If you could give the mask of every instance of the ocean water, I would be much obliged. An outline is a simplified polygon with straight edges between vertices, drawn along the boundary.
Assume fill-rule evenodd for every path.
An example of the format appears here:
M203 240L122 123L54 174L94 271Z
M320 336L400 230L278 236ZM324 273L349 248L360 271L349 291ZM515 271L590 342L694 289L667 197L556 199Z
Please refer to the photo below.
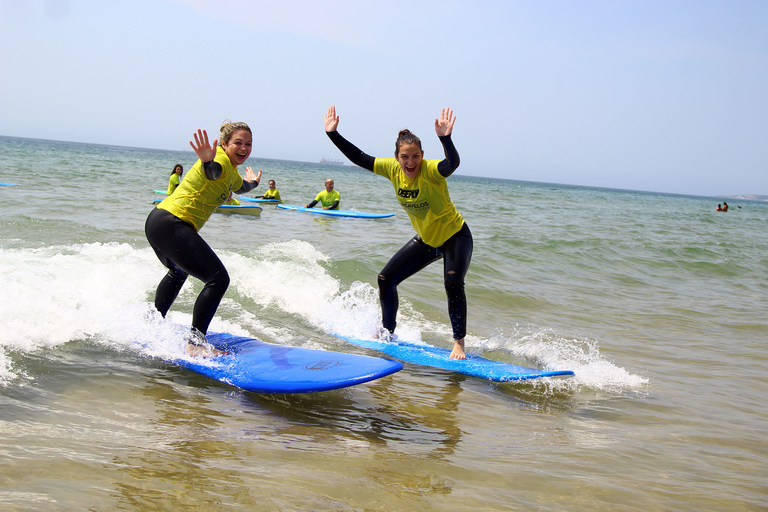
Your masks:
M475 252L466 283L469 303L467 350L495 359L542 368L574 370L574 377L499 384L412 364L392 376L347 389L304 395L251 394L165 363L161 357L184 350L180 325L188 325L200 284L191 278L165 321L148 316L155 287L165 272L144 239L143 222L177 162L189 169L196 157L191 153L0 137L0 182L19 184L0 189L0 510L207 510L765 510L768 506L768 319L768 254L766 250L767 203L732 199L729 213L714 212L719 199L452 176L450 194L474 232ZM327 218L266 207L259 218L214 215L201 232L228 268L232 283L210 329L254 336L269 342L378 356L336 337L375 328L379 316L375 277L388 259L414 233L387 180L350 166L250 158L247 164L275 180L286 204L305 204L333 177L344 209L396 213L390 220ZM400 285L399 336L447 347L452 343L439 262Z

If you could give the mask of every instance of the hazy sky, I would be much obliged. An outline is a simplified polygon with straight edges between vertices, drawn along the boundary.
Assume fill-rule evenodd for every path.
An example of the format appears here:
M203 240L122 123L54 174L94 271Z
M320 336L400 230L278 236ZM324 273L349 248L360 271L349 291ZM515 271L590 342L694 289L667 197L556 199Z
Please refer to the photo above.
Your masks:
M391 157L397 132L406 126L422 138L427 159L443 157L434 130L434 119L445 105L453 108L458 118L453 137L462 159L458 174L628 189L704 195L768 194L768 0L564 0L376 0L0 0L0 135L167 149L188 150L192 132L200 126L215 134L224 119L247 122L254 131L254 157L310 161L342 157L323 133L323 114L332 102L341 116L339 131L370 155Z

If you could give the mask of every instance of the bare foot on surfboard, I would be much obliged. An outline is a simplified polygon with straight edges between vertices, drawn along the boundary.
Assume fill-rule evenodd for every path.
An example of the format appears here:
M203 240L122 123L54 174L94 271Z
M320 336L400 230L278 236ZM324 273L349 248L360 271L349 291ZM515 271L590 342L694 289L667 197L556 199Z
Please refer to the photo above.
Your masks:
M215 357L225 355L229 353L215 348L210 345L198 345L190 343L185 347L185 353L193 357Z
M229 354L226 352L218 349L212 346L207 340L206 336L197 329L193 327L189 336L187 345L185 349L185 353L193 357L206 357L219 356Z
M393 332L388 330L388 329L381 326L378 330L373 333L373 338L381 341L388 342L392 341L393 336Z
M466 356L464 348L464 339L460 340L454 340L454 346L452 351L449 357L452 359L456 359L461 360L466 359Z

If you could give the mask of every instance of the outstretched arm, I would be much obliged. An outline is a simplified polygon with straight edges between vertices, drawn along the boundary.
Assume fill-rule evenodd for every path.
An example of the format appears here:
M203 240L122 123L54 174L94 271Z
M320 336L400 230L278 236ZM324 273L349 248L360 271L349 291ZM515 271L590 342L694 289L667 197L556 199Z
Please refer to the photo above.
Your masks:
M246 176L240 189L234 192L241 195L250 191L258 186L262 175L262 170L258 170L258 175L253 171L251 167L246 167Z
M451 134L456 118L450 108L443 108L440 117L435 120L435 130L443 146L445 157L438 165L438 170L443 177L448 177L459 167L460 163L459 155L451 139Z
M336 114L335 106L331 105L325 115L325 130L327 135L336 146L352 163L373 172L375 158L365 153L348 141L338 133L337 129L339 122L339 118Z

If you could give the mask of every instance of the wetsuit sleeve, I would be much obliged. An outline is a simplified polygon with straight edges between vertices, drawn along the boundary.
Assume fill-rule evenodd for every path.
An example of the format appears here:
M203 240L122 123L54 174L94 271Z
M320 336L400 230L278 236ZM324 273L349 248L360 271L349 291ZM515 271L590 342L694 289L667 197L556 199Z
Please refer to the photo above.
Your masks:
M333 201L335 202L327 209L332 210L337 210L339 206L340 202L338 199L337 201Z
M222 166L214 160L215 161L203 162L203 166L206 177L210 180L216 180L221 177L223 170ZM258 186L257 181L251 181L243 180L243 184L239 190L233 191L238 194L243 194L252 190Z
M214 160L207 162L203 162L203 166L206 177L210 180L214 181L221 177L223 170L222 166Z
M243 194L248 192L254 189L258 186L258 182L254 181L251 181L243 180L243 184L240 189L234 192L238 194Z
M309 208L313 208L318 202L317 200L314 200L310 202L307 207Z
M358 148L339 134L337 130L332 132L325 132L330 139L342 153L346 157L354 164L372 172L373 172L375 158L363 152Z
M438 165L438 172L445 178L449 177L460 165L460 157L451 139L451 135L447 135L443 136L438 136L443 146L445 157Z

